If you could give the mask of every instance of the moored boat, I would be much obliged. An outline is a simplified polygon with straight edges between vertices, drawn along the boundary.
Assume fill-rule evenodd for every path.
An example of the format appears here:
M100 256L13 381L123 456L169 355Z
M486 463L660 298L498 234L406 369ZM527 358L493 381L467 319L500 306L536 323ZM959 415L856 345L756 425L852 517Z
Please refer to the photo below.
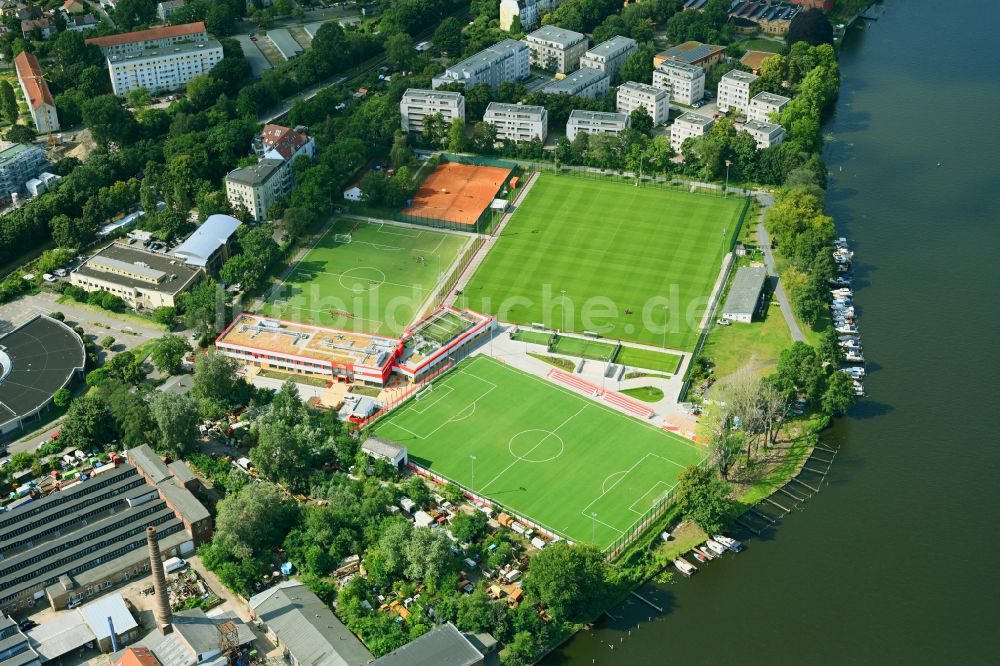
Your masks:
M733 552L740 552L743 548L743 544L738 540L722 535L713 535L712 538L717 542L726 547Z
M726 552L726 548L712 539L708 539L704 544L711 550L719 555L721 555Z
M697 567L683 558L684 557L677 557L673 562L676 568L688 577L698 571Z

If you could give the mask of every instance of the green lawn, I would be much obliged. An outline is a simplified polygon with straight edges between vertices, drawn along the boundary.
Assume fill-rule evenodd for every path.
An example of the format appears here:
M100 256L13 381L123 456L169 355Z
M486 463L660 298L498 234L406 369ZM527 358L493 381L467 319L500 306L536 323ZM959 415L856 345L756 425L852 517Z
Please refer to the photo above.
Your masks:
M769 52L774 53L782 53L786 47L784 43L763 38L753 38L740 41L737 43L748 51L752 50Z
M523 329L519 329L517 332L511 335L511 340L541 345L548 346L552 339L553 334L539 331L535 331Z
M419 316L439 281L469 240L462 235L390 225L372 224L341 219L335 222L314 247L296 264L287 280L272 290L262 311L263 315L346 330L392 336L398 335ZM351 243L336 242L335 235L351 233Z
M559 336L551 348L552 352L570 356L602 361L610 361L617 345L610 343L572 337Z
M712 360L715 364L715 375L719 378L723 378L746 366L751 366L756 374L764 375L772 371L781 350L791 345L792 341L790 332L778 305L772 302L764 321L755 321L749 324L741 323L734 323L728 326L714 326L707 339L702 355Z
M615 359L616 363L632 367L661 371L672 374L676 373L679 364L682 359L681 355L626 346L622 346Z
M634 419L543 379L511 368L489 357L479 356L467 360L432 385L432 390L409 402L374 427L375 434L407 446L412 461L570 539L606 547L624 534L640 517L674 488L680 470L705 458L705 449L652 424Z
M621 390L621 393L645 402L653 403L658 402L663 399L664 393L660 388L651 386L641 387Z
M721 261L744 206L743 199L712 196L562 175L542 174L464 291L468 307L496 314L500 320L521 324L539 322L548 327L578 332L593 331L605 337L685 349L694 348L701 311L720 272ZM664 338L665 305L669 305L669 324Z

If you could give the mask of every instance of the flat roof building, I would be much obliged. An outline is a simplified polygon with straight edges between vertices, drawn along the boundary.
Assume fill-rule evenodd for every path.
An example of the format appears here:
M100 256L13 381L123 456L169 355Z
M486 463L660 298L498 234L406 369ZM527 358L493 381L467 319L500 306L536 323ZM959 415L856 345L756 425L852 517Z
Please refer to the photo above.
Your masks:
M398 444L377 436L369 436L363 443L361 449L372 458L377 459L385 460L398 469L408 463L407 447Z
M527 78L530 73L530 50L524 42L511 39L506 39L449 67L443 73L432 80L432 86L435 90L445 84L456 83L469 87L482 84L489 85L495 92L503 82L516 82Z
M587 49L587 38L584 34L565 29L552 25L545 25L526 36L525 40L530 51L532 65L540 68L558 73L566 74L578 68L581 58Z
M557 79L547 84L541 91L547 94L562 94L593 99L597 99L609 92L610 82L608 75L598 69L586 67L581 68L561 79Z
M129 455L130 462L110 463L92 469L87 480L71 479L58 482L57 489L0 516L0 608L11 611L28 607L44 594L54 608L59 609L97 595L102 590L131 578L145 576L149 569L146 528L155 525L162 551L168 556L186 555L211 536L211 519L207 511L186 487L178 485L171 473L157 481L140 472L139 459Z
M455 118L465 120L465 99L462 93L411 88L406 90L400 102L400 112L402 129L407 132L418 132L424 130L424 118L436 114L440 114L443 121L450 124Z
M467 637L450 622L439 626L372 662L372 666L482 666L485 662L485 657Z
M234 169L225 178L227 198L233 209L241 208L245 210L258 222L268 219L270 209L275 202L289 194L292 187L290 178L291 170L286 168L286 162L280 159L263 158L256 165Z
M717 45L705 44L695 41L688 41L671 48L654 56L654 69L667 60L675 60L698 66L705 70L723 59L725 52L725 47Z
M231 216L222 214L212 214L184 242L173 251L174 256L181 258L188 265L208 271L215 271L229 256L229 245L233 236L242 224L239 220Z
M666 60L653 71L653 86L659 88L670 91L671 99L683 104L690 106L704 97L705 70L700 67L677 60Z
M750 85L758 77L753 74L739 70L731 70L722 77L718 85L717 104L719 111L725 113L731 110L735 110L740 113L745 114L749 106L750 96Z
M268 29L267 37L286 61L296 58L304 53L303 47L296 42L289 31L283 28Z
M302 583L293 579L281 583L250 598L248 603L252 613L265 627L268 638L287 653L287 658L292 666L354 666L371 663L373 656L362 643L336 616L325 603Z
M178 295L189 290L204 273L201 269L188 265L181 259L173 256L132 247L125 243L115 242L103 248L70 273L70 283L89 291L107 291L121 298L134 309L154 309L160 307L174 307Z
M573 141L579 133L583 132L589 135L602 134L618 135L625 129L630 126L630 116L624 113L614 112L603 112L583 110L573 110L569 117L566 128L567 139Z
M714 123L714 119L692 112L686 112L674 120L670 128L670 140L671 146L675 153L680 155L684 140L688 138L696 138L705 135L710 130Z
M211 39L196 42L190 41L176 42L169 46L152 47L119 55L110 55L107 59L113 91L116 95L125 95L131 90L142 87L154 93L179 89L197 76L207 73L223 59L223 49L218 41Z
M738 126L738 129L748 132L755 139L758 149L765 149L769 147L777 145L783 142L785 135L785 129L779 124L754 120L748 120Z
M747 116L748 120L764 122L772 122L773 114L780 114L790 101L790 98L768 92L761 92L750 99L747 111Z
M37 131L43 133L58 131L60 127L54 101L38 61L34 55L27 51L23 51L14 58L14 62L18 80L30 114Z
M767 275L765 267L751 267L743 266L738 269L723 309L723 318L733 321L744 323L750 323L759 306L762 292Z
M640 107L644 107L652 119L654 126L665 124L669 116L669 108L670 92L647 84L629 81L618 86L617 99L617 111L628 114Z
M610 78L614 78L618 73L621 67L629 56L638 50L637 42L630 38L619 35L597 45L586 51L580 60L580 67L593 68L602 72Z
M492 102L487 107L483 120L495 127L497 140L509 140L517 142L526 141L537 139L543 142L547 135L548 112L543 106L511 104Z
M60 389L68 387L83 374L86 357L81 337L66 324L44 315L36 315L0 337L0 436L22 429L25 424L37 419L49 406L55 393Z

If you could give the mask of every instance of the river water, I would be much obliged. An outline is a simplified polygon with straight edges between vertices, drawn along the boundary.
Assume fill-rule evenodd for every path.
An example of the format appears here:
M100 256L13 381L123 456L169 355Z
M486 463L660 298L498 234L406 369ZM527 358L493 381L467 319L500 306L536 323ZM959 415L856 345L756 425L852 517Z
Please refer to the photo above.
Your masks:
M694 579L642 589L666 609L662 615L635 601L612 611L621 621L604 620L594 631L581 633L546 660L546 664L783 663L997 663L1000 653L1000 483L1000 380L1000 303L1000 115L1000 5L990 0L888 0L878 21L849 35L841 55L842 87L835 116L827 124L828 210L855 248L862 336L871 373L865 383L870 397L824 435L842 449L821 492L764 538L751 540L745 553L706 565Z

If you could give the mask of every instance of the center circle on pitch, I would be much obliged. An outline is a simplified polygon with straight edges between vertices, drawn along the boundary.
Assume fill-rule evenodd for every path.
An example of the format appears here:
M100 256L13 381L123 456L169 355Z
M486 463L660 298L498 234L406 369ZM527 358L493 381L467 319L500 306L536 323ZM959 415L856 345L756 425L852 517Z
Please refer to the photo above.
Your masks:
M340 285L345 289L354 293L362 293L374 290L386 281L386 275L379 268L363 266L349 269L341 274L339 278Z
M541 429L530 429L519 432L510 439L508 449L512 456L519 460L536 463L548 462L561 456L564 450L564 443L561 437L552 431Z

